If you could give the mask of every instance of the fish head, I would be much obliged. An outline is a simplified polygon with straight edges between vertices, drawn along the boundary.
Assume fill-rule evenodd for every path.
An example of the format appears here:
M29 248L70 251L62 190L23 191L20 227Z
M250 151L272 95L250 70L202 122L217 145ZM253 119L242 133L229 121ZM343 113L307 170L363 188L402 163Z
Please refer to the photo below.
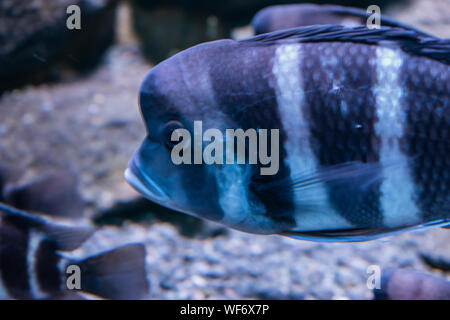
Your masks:
M185 152L193 152L190 145L194 137L194 121L207 121L208 115L198 107L198 103L192 97L192 92L188 93L179 64L179 57L174 56L154 67L147 75L142 82L139 95L139 102L141 115L146 127L146 136L140 146L135 152L125 172L125 178L129 184L151 201L171 209L206 219L217 221L222 218L222 213L217 204L217 192L214 177L208 170L205 164L194 164L193 157L191 163L175 163L172 157L172 150L179 142ZM191 139L183 139L181 144L178 133L181 129L183 133L190 135Z

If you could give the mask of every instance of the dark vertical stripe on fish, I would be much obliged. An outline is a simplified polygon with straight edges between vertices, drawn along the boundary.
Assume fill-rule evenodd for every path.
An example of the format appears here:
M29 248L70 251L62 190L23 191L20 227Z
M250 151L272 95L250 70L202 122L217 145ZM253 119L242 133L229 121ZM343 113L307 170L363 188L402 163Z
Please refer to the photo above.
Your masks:
M352 43L325 43L321 44L303 44L305 58L301 72L303 78L306 104L305 113L311 129L311 146L321 165L327 166L354 161L369 162L377 162L379 158L379 139L375 136L374 123L376 115L374 95L372 91L372 86L376 78L375 63L375 47ZM349 195L353 197L358 195L350 191L359 192L359 186L346 186L349 188L338 188L329 183L327 187L331 204L343 217L356 226L361 227L375 227L383 225L383 213L381 209L379 186L363 196L364 201L360 201L356 209L348 211L346 199Z
M412 159L412 174L415 185L417 202L424 222L450 217L450 119L450 67L428 58L411 56L404 63L401 74L402 85L405 89L404 99L409 109L407 113L405 136L403 147L405 151Z
M284 161L286 154L283 148L286 134L283 129L277 109L277 104L275 88L276 84L272 73L273 59L275 55L275 46L257 47L246 46L241 45L219 53L215 61L227 61L226 65L219 63L212 64L210 69L212 84L220 110L234 121L237 127L246 130L250 128L259 129L268 129L268 147L270 155L270 129L279 129L279 172L274 175L260 175L260 164L252 166L252 180L248 188L265 207L268 216L286 227L292 227L295 223L293 216L294 205L292 192L283 188L267 191L259 186L281 179L288 178L290 173L289 168L285 166Z

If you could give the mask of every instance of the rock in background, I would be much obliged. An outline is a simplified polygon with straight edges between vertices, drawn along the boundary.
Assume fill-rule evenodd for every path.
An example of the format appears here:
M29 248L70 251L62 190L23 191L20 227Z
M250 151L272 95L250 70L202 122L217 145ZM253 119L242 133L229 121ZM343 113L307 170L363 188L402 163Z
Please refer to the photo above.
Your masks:
M205 11L187 11L178 6L169 6L157 7L151 10L144 10L140 5L135 5L133 9L133 19L136 32L140 37L144 54L151 61L157 63L169 57L177 52L200 43L227 37L228 33L225 27L216 16Z
M37 0L1 0L0 5L0 93L4 90L19 87L27 83L39 83L45 81L60 79L69 70L84 71L90 69L98 63L105 49L113 43L114 37L116 0L61 0L57 1ZM66 26L66 21L69 16L66 12L67 7L73 4L78 5L81 10L81 30L69 30Z
M267 6L279 4L297 3L300 1L264 0L242 0L220 1L194 0L189 1L181 0L162 1L158 0L130 0L133 7L133 17L135 29L140 39L145 56L152 62L157 63L169 57L179 51L202 42L231 37L233 29L248 24L257 11ZM330 0L326 1L313 1L317 3L331 3L366 8L374 2L370 0L358 1ZM383 7L387 4L396 2L385 0L376 3Z

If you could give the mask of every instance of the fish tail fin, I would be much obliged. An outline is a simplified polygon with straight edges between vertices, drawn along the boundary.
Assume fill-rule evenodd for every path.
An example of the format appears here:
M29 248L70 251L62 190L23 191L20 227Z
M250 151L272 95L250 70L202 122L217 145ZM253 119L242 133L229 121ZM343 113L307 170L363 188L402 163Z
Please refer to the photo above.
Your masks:
M146 257L145 246L141 243L132 243L88 257L82 260L73 261L81 270L81 290L102 297L109 299L143 299L148 293L149 285L146 277L145 262L145 255Z
M33 229L43 233L47 239L53 241L56 245L58 250L67 251L75 250L95 232L95 228L88 226L77 226L65 224L54 223L38 215L27 212L8 205L0 201L0 216L17 226L26 229Z

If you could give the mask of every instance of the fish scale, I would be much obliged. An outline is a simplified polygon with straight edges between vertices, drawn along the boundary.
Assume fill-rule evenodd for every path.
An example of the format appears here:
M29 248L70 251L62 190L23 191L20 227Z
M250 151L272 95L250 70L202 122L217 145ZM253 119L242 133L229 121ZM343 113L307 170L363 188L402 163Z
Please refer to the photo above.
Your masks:
M370 45L332 42L322 44L303 44L309 64L305 64L301 71L304 78L306 97L305 111L308 115L311 128L311 144L314 148L315 155L322 166L327 166L352 161L373 162L379 160L379 139L375 134L374 123L375 111L374 107L375 97L371 90L375 76L374 58L376 49ZM382 226L383 216L379 201L379 192L378 187L367 195L368 200L363 202L358 209L349 214L341 205L344 194L331 183L327 185L331 203L342 216L354 225L377 227ZM364 62L353 64L357 57L364 57ZM347 110L341 110L344 102ZM345 194L349 190L343 190Z

